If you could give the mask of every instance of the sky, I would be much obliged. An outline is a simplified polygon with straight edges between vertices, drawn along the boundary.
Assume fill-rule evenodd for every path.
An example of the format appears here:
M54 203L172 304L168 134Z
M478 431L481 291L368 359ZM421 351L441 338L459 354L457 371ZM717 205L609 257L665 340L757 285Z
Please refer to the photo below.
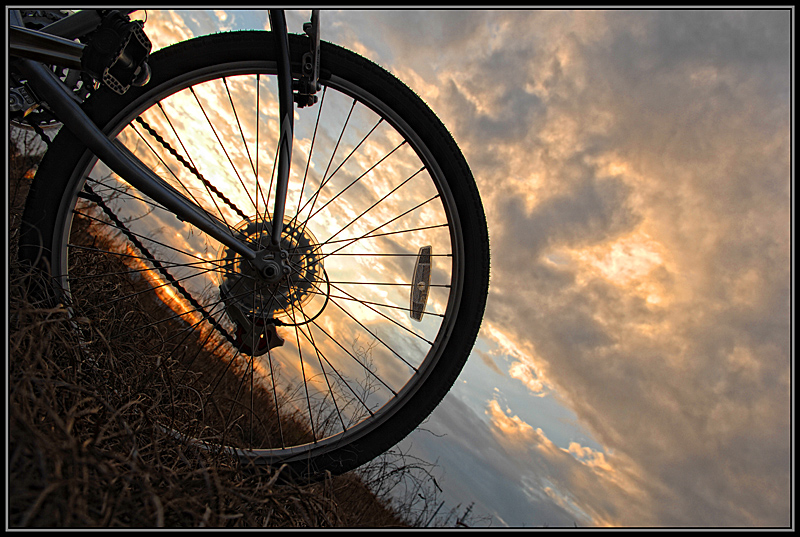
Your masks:
M488 304L477 343L455 386L426 422L399 447L438 465L437 481L449 506L474 504L473 513L490 516L493 526L787 526L793 523L793 446L792 231L792 10L441 10L322 10L322 38L358 52L388 69L418 93L449 128L472 169L484 204L491 241L492 268ZM148 10L146 27L156 49L190 37L225 30L269 28L265 12L204 10L167 12ZM287 11L290 31L299 32L308 11Z

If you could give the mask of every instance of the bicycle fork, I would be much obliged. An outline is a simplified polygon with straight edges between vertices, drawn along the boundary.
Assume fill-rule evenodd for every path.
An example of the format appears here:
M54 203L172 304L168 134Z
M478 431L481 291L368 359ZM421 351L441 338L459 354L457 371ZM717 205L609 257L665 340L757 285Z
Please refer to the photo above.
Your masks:
M269 10L270 23L278 52L278 82L280 129L276 199L272 221L272 232L270 238L270 248L279 250L281 233L283 226L285 204L292 151L293 133L294 101L301 107L307 106L316 102L315 92L319 90L319 44L320 40L319 21L319 10L312 10L311 22L304 24L304 30L311 38L311 48L303 57L303 64L301 70L301 77L297 84L298 94L293 93L293 81L290 68L288 34L283 10Z
M278 52L278 84L280 127L278 158L278 171L276 179L275 202L269 248L276 252L280 250L281 235L283 224L290 164L292 152L293 130L293 116L292 81L289 60L289 45L284 12L280 10L269 10L270 23Z

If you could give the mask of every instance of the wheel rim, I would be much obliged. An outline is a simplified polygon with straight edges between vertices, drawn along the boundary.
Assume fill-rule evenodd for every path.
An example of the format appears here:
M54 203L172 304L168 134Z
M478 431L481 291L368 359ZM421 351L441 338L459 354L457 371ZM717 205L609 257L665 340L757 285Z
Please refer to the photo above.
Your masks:
M345 160L352 162L365 155L363 169L378 163L354 183L340 180L345 174L333 179L341 168L327 175L347 153L336 146L323 174L323 165L314 161L315 156L323 153L311 151L310 165L318 174L317 183L332 191L315 191L306 187L307 176L292 175L292 184L302 183L295 205L291 194L287 206L287 213L297 217L293 223L297 230L308 227L310 236L324 236L321 263L326 268L327 291L321 293L322 281L315 282L310 302L316 301L318 310L300 308L284 309L283 328L294 328L285 331L291 341L294 369L292 378L303 380L296 386L304 391L296 401L289 400L287 389L278 386L281 373L286 373L292 360L278 355L284 350L275 346L262 355L267 360L259 362L251 355L233 346L233 357L230 362L244 368L243 378L250 377L251 388L257 371L266 384L262 387L272 398L272 409L257 408L247 414L251 421L262 419L258 412L290 410L310 422L311 436L294 442L286 440L280 418L268 435L280 437L278 444L267 447L258 444L252 439L232 439L217 431L209 437L206 430L183 431L179 422L174 428L200 440L234 445L240 454L258 455L269 460L288 460L325 452L356 440L373 431L399 411L425 382L433 367L441 357L453 327L460 302L464 259L463 240L452 195L435 160L423 142L401 118L391 113L378 121L378 125L359 143L351 142L356 148L363 147L364 151L351 153ZM422 325L408 321L407 311L404 320L397 316L402 311L399 288L407 292L409 287L374 275L405 275L405 283L411 279L411 269L397 267L414 265L416 248L427 245L433 241L438 265L431 289L433 300L428 304L437 305L439 309L430 309ZM141 155L160 153L151 147L135 147L146 138L146 129L139 128L131 132L127 126L136 116L155 123L158 113L168 120L160 120L162 132L180 133L175 120L181 105L174 104L175 96L166 99L162 89L156 89L146 101L131 104L109 123L109 133L125 140L127 146ZM257 101L263 104L274 99L274 93L262 83L273 73L273 66L264 62L246 64L240 63L197 71L185 76L180 94L202 103L204 97L199 94L213 82L207 81L212 73L229 91L232 86L245 86L242 72L259 70L252 76L258 89ZM406 231L385 224L369 213L400 192L408 192L407 184L415 186L420 175L434 189L425 196L418 196L422 208L412 209L401 218L414 215L418 224L405 224ZM332 78L327 84L321 106L346 109L348 99L353 101L348 118L355 112L367 116L376 111L386 113L384 102L341 79ZM250 203L248 211L243 195L231 200L231 208L205 190L209 201L203 204L225 216L232 229L237 207L246 218L262 216L263 208L269 197L269 188L254 187L248 193ZM221 266L199 254L203 249L193 245L189 256L197 261L183 261L184 267L170 264L170 272L177 272L175 278L193 295L202 295L201 286L208 284L198 273L204 270L212 273ZM84 167L94 168L88 183L96 192L106 186L103 197L125 199L125 205L145 204L151 216L161 217L163 211L148 204L138 193L135 199L120 191L125 186L98 180L107 173L101 165L95 165L87 156ZM416 173L410 165L401 176L406 183L391 185L381 180L389 173L378 173L386 163L398 169L407 163L402 160L387 160L403 148L409 148L422 167ZM176 135L171 144L180 153L187 156L191 166L215 177L223 176L214 166L205 163L188 141ZM365 212L355 206L351 196L346 198L341 192L342 184L345 192L358 189L377 192L366 205L377 204ZM210 316L231 330L231 316L218 306L222 301L209 295L200 301L212 309ZM346 209L348 221L328 215L335 225L323 226L317 223L330 206L342 205L345 200L351 203ZM251 169L265 183L260 167L268 168L265 155L261 154L255 160L225 156L235 171L237 163L249 163ZM337 314L342 319L346 319L350 331L344 336L334 337L335 329L343 330L334 323L314 316L317 311ZM347 241L356 237L352 244L383 243L403 248L392 252L375 251L377 247L353 251ZM390 127L383 137L388 140L395 136L406 137L406 141L398 145L373 143L374 129ZM148 164L163 170L178 162L162 152L157 159L150 157ZM71 244L65 231L62 241L61 267L68 267L67 252L78 248L65 246ZM91 208L78 210L84 218L108 219L95 204L93 215L88 213ZM366 269L372 280L356 281L351 267ZM75 198L84 174L76 174L72 180ZM309 143L311 149L320 141L316 123ZM234 129L226 131L247 138L246 128L240 124ZM407 369L404 380L398 381L393 376L401 365ZM374 288L368 293L359 290L359 302L352 304L356 289L368 287ZM325 98L330 103L334 90L343 100L337 104L325 104ZM165 253L165 242L151 243L152 249ZM301 126L296 132L303 143L310 139ZM235 90L228 94L234 112L238 97ZM145 261L144 266L133 269L145 274L154 272ZM292 170L302 170L305 163L294 158ZM199 320L196 332L205 338L202 326L209 322ZM62 207L62 214L69 215L72 203L68 201ZM427 348L425 353L407 351L408 346ZM162 279L155 278L155 287L169 289ZM172 176L177 184L186 172L179 170ZM295 155L304 153L303 144L295 142ZM145 243L151 233L133 233ZM162 261L176 257L158 252L157 257ZM64 276L63 283L74 288L75 281ZM320 351L322 339L329 339L333 342ZM399 338L409 338L414 344L394 342ZM191 313L184 303L184 318L192 318ZM172 223L171 230L185 231L184 227ZM209 123L215 123L206 109L203 114ZM344 129L338 136L340 140L351 135ZM206 237L206 253L214 242ZM80 297L73 293L73 303L79 305ZM198 186L193 193L199 196L203 193ZM440 216L438 222L430 215L437 212ZM383 256L373 254L392 253L403 255ZM222 251L217 243L211 251ZM340 363L349 362L349 368L343 368ZM182 300L173 293L168 298ZM185 269L195 274L182 275ZM364 126L374 124L363 119ZM108 206L119 200L109 199ZM355 125L347 119L344 125ZM402 241L413 234L416 238ZM274 142L270 140L267 144L274 148ZM348 231L360 230L352 236ZM319 301L324 299L325 305L320 307ZM334 139L328 134L330 145ZM137 216L132 209L129 216ZM369 220L372 225L362 227ZM349 407L349 414L341 407ZM234 181L229 171L227 178ZM358 372L364 378L358 381ZM388 329L389 335L381 335Z

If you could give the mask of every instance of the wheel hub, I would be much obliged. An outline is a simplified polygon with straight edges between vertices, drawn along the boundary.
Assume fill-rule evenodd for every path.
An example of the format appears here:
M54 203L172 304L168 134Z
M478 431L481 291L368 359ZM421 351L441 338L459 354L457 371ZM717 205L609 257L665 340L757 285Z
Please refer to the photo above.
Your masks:
M323 272L322 256L318 241L306 227L289 219L285 219L279 248L266 250L264 245L270 245L271 221L258 218L250 218L238 224L234 231L238 239L249 244L260 255L255 261L248 261L226 246L222 246L218 256L222 263L219 279L220 298L224 301L227 315L237 326L237 346L245 353L255 355L266 353L269 349L283 344L283 340L276 333L275 326L300 323L302 307L318 294L323 293L320 284Z

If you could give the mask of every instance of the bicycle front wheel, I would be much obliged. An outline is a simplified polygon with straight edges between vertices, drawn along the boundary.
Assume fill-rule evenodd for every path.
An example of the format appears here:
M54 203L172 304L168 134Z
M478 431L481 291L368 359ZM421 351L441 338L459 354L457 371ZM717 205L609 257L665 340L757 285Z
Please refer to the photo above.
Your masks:
M187 404L173 406L166 428L206 445L229 447L244 460L271 465L286 463L300 474L339 473L357 467L391 447L427 417L451 387L467 359L478 332L488 291L489 265L488 235L482 205L468 165L445 127L419 97L382 68L338 46L322 42L320 102L295 112L295 142L281 243L292 269L279 280L266 278L234 252L137 191L95 159L66 129L62 129L36 175L25 211L20 256L47 268L54 283L52 293L79 316L101 325L111 309L122 311L125 322L103 327L107 338L142 349L174 367L175 391ZM241 32L197 38L159 51L150 57L153 77L148 85L119 96L100 90L83 107L100 128L242 240L257 247L269 238L278 140L276 54L269 32ZM293 71L298 71L306 37L290 35Z

